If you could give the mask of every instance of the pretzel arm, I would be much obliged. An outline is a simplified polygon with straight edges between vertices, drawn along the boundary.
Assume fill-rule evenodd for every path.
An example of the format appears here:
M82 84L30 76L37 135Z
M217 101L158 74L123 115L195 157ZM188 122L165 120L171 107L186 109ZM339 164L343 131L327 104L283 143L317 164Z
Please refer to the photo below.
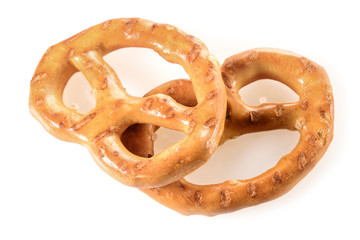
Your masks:
M249 123L248 126L244 126L241 130L242 134L268 130L281 129L295 130L296 120L298 115L298 111L301 107L299 103L295 102L296 103L274 104L263 104L257 107L249 107L242 115L242 121Z
M93 89L97 100L104 97L109 96L109 94L118 98L123 98L127 96L127 94L118 77L114 70L111 67L101 56L97 51L91 51L85 52L81 54L71 53L71 49L69 59L69 60L77 69L81 71L89 82Z
M191 119L187 113L196 109L188 107L178 103L173 99L167 95L163 94L157 94L142 98L136 98L134 105L134 113L132 116L132 120L137 123L144 123L156 125L162 127L179 131L189 134L190 123Z

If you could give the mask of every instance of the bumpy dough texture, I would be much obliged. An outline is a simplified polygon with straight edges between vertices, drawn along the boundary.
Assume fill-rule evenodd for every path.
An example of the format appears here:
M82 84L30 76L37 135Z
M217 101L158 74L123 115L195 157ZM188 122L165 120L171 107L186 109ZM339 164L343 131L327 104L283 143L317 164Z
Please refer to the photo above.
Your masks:
M292 151L281 158L275 166L262 174L253 178L244 180L230 180L220 184L204 185L196 185L182 179L160 188L142 189L142 191L160 203L185 215L200 214L212 216L259 204L276 198L286 193L298 183L317 163L326 151L333 137L333 123L334 117L332 89L327 74L323 68L310 60L292 53L281 50L271 49L254 49L230 57L222 64L222 73L224 82L227 88L227 113L222 143L229 139L248 133L276 129L297 130L300 134L300 139L297 145ZM284 83L296 92L300 97L299 102L278 104L265 104L255 107L247 106L240 98L238 92L240 88L259 79L273 79ZM183 80L178 80L165 83L148 94L165 93L171 87L171 96L180 103L191 106L195 97L190 82ZM129 147L137 139L127 138L124 144ZM148 132L134 129L137 138ZM152 152L152 141L142 143ZM142 149L136 148L135 153Z
M137 187L158 187L168 184L185 176L206 162L216 149L223 133L226 109L226 90L222 81L219 63L202 42L172 26L135 18L128 19L113 19L87 29L74 36L51 47L46 51L37 68L31 81L29 106L32 114L51 134L60 139L81 144L88 148L98 165L112 177L125 184ZM187 107L176 102L166 94L159 94L141 98L130 96L125 90L113 69L104 61L103 56L113 51L125 47L143 47L152 49L167 61L182 65L192 80L196 95L197 106ZM137 123L146 123L181 131L187 135L185 139L164 150L155 156L149 155L142 157L137 156L128 151L121 142L119 136L130 126ZM97 101L96 107L87 114L81 114L65 106L62 100L63 91L70 77L77 71L81 71L90 83ZM207 98L209 93L214 94L212 99Z

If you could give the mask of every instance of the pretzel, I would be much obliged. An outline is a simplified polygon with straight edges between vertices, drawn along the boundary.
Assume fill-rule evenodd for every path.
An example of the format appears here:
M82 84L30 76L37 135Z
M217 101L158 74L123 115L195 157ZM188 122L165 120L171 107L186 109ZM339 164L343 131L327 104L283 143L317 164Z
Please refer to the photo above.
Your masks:
M160 188L142 189L142 191L160 203L185 215L196 214L202 214L211 216L224 213L259 204L276 198L286 193L292 188L315 166L327 149L333 137L333 98L331 86L327 75L324 69L315 63L305 58L283 50L267 49L254 49L230 57L222 64L222 73L224 82L227 87L228 100L226 121L222 142L247 133L276 129L297 130L300 134L300 139L297 145L292 151L281 158L275 166L258 176L244 180L230 180L220 184L202 185L193 184L183 179ZM238 93L239 89L257 80L265 78L273 79L285 84L295 91L300 97L299 102L279 104L265 104L255 107L248 106L241 99ZM164 92L168 87L174 87L173 98L184 104L189 103L195 96L191 89L191 83L186 81L173 81L165 84L152 91L151 94ZM140 136L148 133L135 128L133 135ZM133 140L128 138L125 146L131 145ZM151 146L151 140L147 143L143 142L143 146Z
M138 187L156 187L168 184L185 176L203 164L214 152L221 138L224 126L226 105L226 92L222 81L219 63L202 42L172 26L135 18L113 19L89 28L49 48L41 60L32 78L29 103L31 113L43 125L46 130L59 139L84 145L90 152L99 166L112 177L126 185ZM103 60L103 56L113 51L125 47L143 47L152 49L169 62L182 65L192 81L198 104L194 107L187 107L176 102L168 95L158 94L142 98L131 96L125 90L113 69ZM119 137L127 128L136 123L146 123L181 131L187 134L185 138L154 156L139 157L129 152L122 144ZM96 107L87 114L81 114L65 106L62 100L62 93L70 77L77 71L81 71L92 86L97 101ZM166 93L171 93L172 89L168 88Z

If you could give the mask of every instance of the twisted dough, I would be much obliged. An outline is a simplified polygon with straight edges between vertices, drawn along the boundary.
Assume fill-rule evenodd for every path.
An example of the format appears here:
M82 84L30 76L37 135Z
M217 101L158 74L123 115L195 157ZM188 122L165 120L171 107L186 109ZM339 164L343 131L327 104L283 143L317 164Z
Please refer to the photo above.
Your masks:
M227 91L228 100L226 121L222 142L246 133L282 128L300 132L300 139L297 145L292 151L281 158L275 166L262 174L253 178L244 180L230 180L220 184L202 185L193 184L183 179L160 188L140 189L154 199L164 205L186 215L195 214L214 215L229 212L268 201L283 195L293 187L315 166L327 149L333 137L333 98L331 86L325 70L315 63L303 57L282 50L268 49L254 49L230 57L222 64L222 72ZM247 106L241 99L238 93L240 88L257 80L265 78L270 78L284 83L296 92L300 97L299 102L279 104L263 104L257 107ZM175 88L171 95L176 101L184 104L193 104L194 96L190 82L182 80L176 80L165 84L151 91L148 95L165 92L169 87ZM139 136L150 134L157 129L147 126L132 129L134 135ZM134 138L123 139L125 146L132 146ZM152 147L150 139L147 143L142 143L151 153ZM137 153L142 147L132 149ZM141 128L148 128L149 132L142 131Z
M168 184L183 177L206 162L214 152L220 140L224 127L226 104L226 92L222 82L219 63L202 42L172 26L135 18L128 19L113 19L87 29L72 37L49 48L41 60L31 81L29 106L32 114L51 134L60 139L81 144L88 148L98 165L111 176L124 184L137 187L156 187ZM130 96L125 90L113 69L103 59L103 55L123 47L143 47L152 49L169 62L181 64L192 80L198 104L194 107L187 107L176 102L169 95L158 94L142 98ZM182 131L187 135L185 139L165 149L155 156L147 155L141 158L129 152L120 141L119 137L127 128L136 123L146 123ZM63 91L70 77L77 71L81 71L85 76L94 90L97 102L96 107L87 114L81 114L65 106L62 100Z

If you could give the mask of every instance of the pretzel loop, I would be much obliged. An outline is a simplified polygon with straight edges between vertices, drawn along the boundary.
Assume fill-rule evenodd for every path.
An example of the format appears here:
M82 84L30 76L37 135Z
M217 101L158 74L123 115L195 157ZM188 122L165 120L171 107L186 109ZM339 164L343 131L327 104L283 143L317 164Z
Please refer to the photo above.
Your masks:
M228 58L222 65L222 73L227 90L228 98L228 115L231 114L231 120L225 132L226 138L230 138L254 131L284 128L290 130L300 130L300 124L305 125L305 129L310 130L315 122L325 122L319 115L320 112L329 111L329 115L333 115L332 92L330 84L325 71L315 63L299 55L282 50L268 49L254 49ZM253 82L264 78L276 80L288 86L300 96L299 102L279 104L265 104L255 107L246 105L241 99L238 93L241 88ZM314 116L310 116L309 113L314 113L315 110L318 113ZM310 119L305 124L304 119ZM328 123L327 129L332 129ZM311 129L315 132L319 129Z
M221 81L220 67L215 57L211 55L204 44L199 40L183 32L172 26L135 18L128 19L113 19L87 29L72 37L51 47L45 54L39 64L31 82L30 101L30 108L31 112L51 134L62 140L79 143L87 147L101 168L114 178L130 186L143 187L152 187L161 186L179 179L203 164L214 152L220 140L224 125L226 104L225 89ZM125 47L143 47L152 49L169 62L181 64L193 82L193 86L196 94L197 106L192 108L186 107L176 102L170 97L166 95L156 95L145 98L139 98L129 95L125 90L113 69L103 60L103 56L113 51ZM151 158L144 158L136 156L128 151L122 144L118 137L130 126L136 123L146 123L182 131L188 135L184 139ZM64 105L62 101L62 93L70 77L77 71L81 71L89 82L92 87L97 100L96 107L87 114L80 114ZM214 95L211 99L206 96L210 94Z

